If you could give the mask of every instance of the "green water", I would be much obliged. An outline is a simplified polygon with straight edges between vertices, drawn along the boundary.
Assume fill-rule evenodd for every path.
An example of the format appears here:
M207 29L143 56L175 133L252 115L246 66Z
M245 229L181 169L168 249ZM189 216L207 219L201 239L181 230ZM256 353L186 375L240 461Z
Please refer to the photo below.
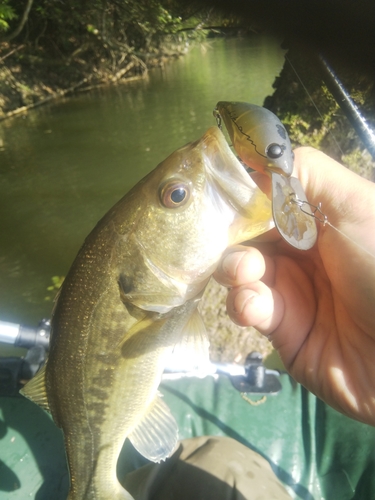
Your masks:
M27 116L0 123L0 320L19 322L33 327L42 317L49 317L53 303L45 300L52 276L66 274L85 237L105 212L139 180L175 149L199 137L209 127L216 124L211 112L218 100L241 100L261 105L267 95L272 94L272 83L281 70L284 58L278 42L264 36L256 36L251 39L218 39L192 49L185 57L149 72L148 79L85 94L30 112Z

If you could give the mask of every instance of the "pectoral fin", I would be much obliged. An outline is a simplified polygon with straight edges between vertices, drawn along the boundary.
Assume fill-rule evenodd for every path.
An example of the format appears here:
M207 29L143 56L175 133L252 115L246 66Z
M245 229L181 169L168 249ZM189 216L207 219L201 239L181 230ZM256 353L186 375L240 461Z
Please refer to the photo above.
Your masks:
M171 455L175 449L178 437L178 426L168 407L158 394L150 405L147 412L139 424L128 437L138 452L148 459L154 462L159 462L165 459Z
M50 412L46 389L45 380L45 369L46 365L44 365L39 371L20 391L21 394L32 401L40 406L44 409Z
M209 363L209 342L205 326L198 310L196 308L183 330L181 339L174 348L172 353L167 362L167 370L172 371L194 371L199 370L204 372Z

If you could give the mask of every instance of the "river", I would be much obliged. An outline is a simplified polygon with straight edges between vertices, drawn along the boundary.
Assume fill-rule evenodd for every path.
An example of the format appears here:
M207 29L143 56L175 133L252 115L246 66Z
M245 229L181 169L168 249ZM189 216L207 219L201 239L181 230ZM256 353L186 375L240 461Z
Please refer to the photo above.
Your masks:
M131 82L115 87L109 87L83 94L31 111L27 115L3 122L0 127L0 319L35 326L41 318L50 316L53 294L46 289L52 284L52 276L65 276L85 237L105 212L139 180L175 149L199 137L209 126L216 125L211 111L218 100L237 100L262 105L265 97L272 93L272 84L281 70L284 60L284 53L277 41L262 35L248 38L215 39L195 47L184 57L149 72L147 79Z

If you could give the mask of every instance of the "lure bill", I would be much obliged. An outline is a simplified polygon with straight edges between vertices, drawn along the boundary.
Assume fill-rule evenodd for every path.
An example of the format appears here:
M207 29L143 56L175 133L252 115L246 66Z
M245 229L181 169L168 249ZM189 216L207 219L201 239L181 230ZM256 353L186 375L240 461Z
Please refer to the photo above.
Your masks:
M293 246L301 250L308 250L315 244L317 237L317 232L315 219L300 182L296 177L285 177L275 172L271 172L272 190L272 212L275 225L279 232L286 241ZM302 202L305 207L301 210Z
M230 102L220 101L213 112L220 128L223 120L234 149L244 164L253 169L271 177L272 187L272 209L275 225L283 239L293 246L301 250L308 250L315 244L317 237L317 230L314 216L309 207L309 203L299 180L291 175L293 171L293 154L288 134L280 120L270 111L262 107L243 102ZM303 204L304 210L300 209Z

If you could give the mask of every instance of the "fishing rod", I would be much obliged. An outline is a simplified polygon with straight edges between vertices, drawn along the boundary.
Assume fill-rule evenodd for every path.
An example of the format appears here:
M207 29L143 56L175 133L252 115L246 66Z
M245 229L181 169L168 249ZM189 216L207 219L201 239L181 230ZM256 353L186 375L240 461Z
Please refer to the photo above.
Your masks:
M321 53L310 52L309 60L314 60L316 68L327 88L336 102L340 107L346 117L356 132L359 138L374 160L375 160L375 133L373 128L367 121L358 105L354 101L347 90L334 69L325 56ZM290 57L286 53L285 58L288 63L295 74L305 92L315 108L320 117L323 118L318 107L303 81L295 66L292 62ZM331 129L329 132L334 140L339 150L343 153ZM288 41L282 44L283 48L293 49L295 46L289 46ZM375 180L375 169L372 170L372 180Z
M49 320L44 319L34 328L14 323L0 321L0 342L17 347L27 348L27 354L23 357L0 357L0 396L17 396L22 385L33 377L44 364L46 360L49 347L50 331L51 326ZM278 370L270 370L264 366L261 353L251 352L246 358L244 365L229 363L219 363L207 362L202 369L193 369L194 359L190 364L184 360L171 358L165 369L161 380L173 380L188 377L216 376L223 375L229 377L235 389L242 393L251 394L277 394L281 389L281 385L278 379L279 374Z
M347 91L334 70L323 55L310 52L310 59L315 60L317 68L321 72L321 77L335 100L343 111L346 117L357 133L366 148L375 161L375 135L374 131L365 118L360 110ZM370 256L375 258L375 255L332 224L322 209L321 203L314 205L306 201L296 199L291 201L300 207L301 211L315 218L317 222L325 226L329 226L343 237L351 242ZM285 58L288 63L295 74L301 85L320 117L323 118L316 103L309 92L295 66L286 53ZM332 130L329 131L339 150L343 153L340 146L337 141ZM284 41L281 47L290 49L294 47L288 46L288 41ZM373 167L371 176L373 181L375 181L375 170ZM307 207L307 212L304 211Z
M15 323L0 321L0 342L13 345L15 347L30 349L30 348L40 346L47 350L49 349L50 331L50 322L48 319L44 319L34 328Z
M347 91L334 70L325 57L320 54L317 58L323 77L324 82L334 98L355 130L374 160L375 160L375 133L363 115L359 108L355 103ZM373 179L375 174L373 170Z

